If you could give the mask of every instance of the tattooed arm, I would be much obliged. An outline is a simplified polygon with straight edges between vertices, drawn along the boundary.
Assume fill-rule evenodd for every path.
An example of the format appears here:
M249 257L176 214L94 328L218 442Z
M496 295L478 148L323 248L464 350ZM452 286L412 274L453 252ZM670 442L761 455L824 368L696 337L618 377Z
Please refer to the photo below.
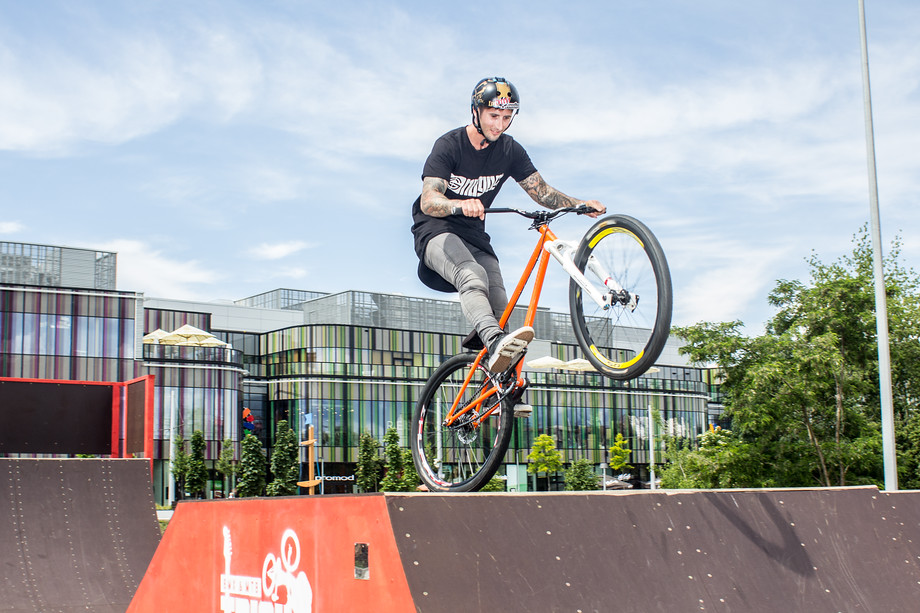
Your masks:
M599 202L595 200L583 201L574 198L563 193L548 185L538 171L522 180L519 184L535 202L549 209L570 208L585 204L595 209L597 213L589 215L595 218L598 214L606 212L606 208Z
M479 199L453 200L446 197L447 183L444 179L436 177L424 177L420 205L421 211L427 215L435 217L446 217L452 214L454 207L462 207L464 216L484 218L484 207Z

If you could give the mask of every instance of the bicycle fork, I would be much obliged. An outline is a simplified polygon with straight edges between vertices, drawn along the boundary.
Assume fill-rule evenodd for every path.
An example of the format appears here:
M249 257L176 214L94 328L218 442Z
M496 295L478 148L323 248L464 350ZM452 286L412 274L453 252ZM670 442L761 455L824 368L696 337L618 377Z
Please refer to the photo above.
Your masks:
M596 289L574 263L574 253L577 247L570 242L557 239L544 242L544 249L556 259L570 276L600 308L607 310L616 302L633 311L637 308L639 296L622 288L597 259L591 254L588 259L585 268L602 281L608 292L604 295Z

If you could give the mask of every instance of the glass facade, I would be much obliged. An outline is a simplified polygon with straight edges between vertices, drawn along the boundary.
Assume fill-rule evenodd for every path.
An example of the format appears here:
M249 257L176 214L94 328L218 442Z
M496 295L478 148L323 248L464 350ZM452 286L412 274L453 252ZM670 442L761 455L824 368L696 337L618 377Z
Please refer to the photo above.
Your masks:
M443 361L461 350L462 335L343 325L305 325L262 334L260 349L266 379L257 415L261 421L259 431L268 442L278 420L286 419L305 441L308 427L313 425L317 442L317 458L332 475L353 474L360 433L369 432L380 441L388 427L396 427L403 445L407 445L412 414L417 395L430 374ZM506 464L524 464L536 436L545 433L553 435L566 463L583 458L600 465L618 432L623 435L632 451L630 464L647 464L649 456L648 409L658 411L669 433L693 438L708 426L709 381L704 378L704 370L682 367L662 367L633 381L615 382L595 373L526 371L530 384L525 400L535 408L531 419L517 419ZM551 356L566 361L580 355L577 346L552 342ZM332 487L336 492L349 491L349 483L337 481Z
M290 289L277 289L236 301L235 304L252 307L271 309L299 309L303 303L327 295L326 293L310 291Z
M91 250L35 244L6 242L0 241L0 283L9 284L19 284L52 287L66 287L111 290L115 290L116 253Z
M135 317L138 298L132 293L101 293L35 288L15 289L0 287L0 377L102 381L125 381L135 377L136 336Z

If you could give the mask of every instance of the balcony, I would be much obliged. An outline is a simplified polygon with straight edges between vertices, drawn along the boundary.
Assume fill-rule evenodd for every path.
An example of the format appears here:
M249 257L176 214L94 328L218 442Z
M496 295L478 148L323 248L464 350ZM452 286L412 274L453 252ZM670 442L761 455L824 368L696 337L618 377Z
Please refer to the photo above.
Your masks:
M211 347L179 345L143 344L143 359L150 362L165 363L180 363L202 365L212 365L229 366L243 369L243 352L227 347Z

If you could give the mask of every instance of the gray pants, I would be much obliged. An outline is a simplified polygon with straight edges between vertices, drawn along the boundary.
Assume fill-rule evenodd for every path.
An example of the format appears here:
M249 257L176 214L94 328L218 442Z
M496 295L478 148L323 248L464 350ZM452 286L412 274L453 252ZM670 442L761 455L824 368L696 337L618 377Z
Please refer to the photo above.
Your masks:
M508 302L498 261L496 257L466 243L455 234L443 233L430 240L425 251L425 264L452 284L458 289L461 309L479 335L480 339L488 346L502 333L498 321Z

